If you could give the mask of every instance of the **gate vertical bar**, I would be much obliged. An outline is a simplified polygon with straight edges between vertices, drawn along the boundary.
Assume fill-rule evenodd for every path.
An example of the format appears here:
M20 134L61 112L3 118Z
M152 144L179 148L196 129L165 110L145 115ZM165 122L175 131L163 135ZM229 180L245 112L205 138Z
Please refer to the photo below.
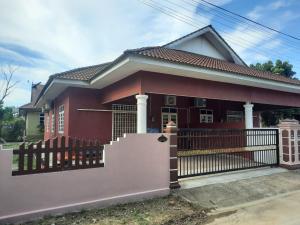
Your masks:
M280 163L280 159L279 144L279 129L276 129L276 157L277 161L276 164L278 167Z

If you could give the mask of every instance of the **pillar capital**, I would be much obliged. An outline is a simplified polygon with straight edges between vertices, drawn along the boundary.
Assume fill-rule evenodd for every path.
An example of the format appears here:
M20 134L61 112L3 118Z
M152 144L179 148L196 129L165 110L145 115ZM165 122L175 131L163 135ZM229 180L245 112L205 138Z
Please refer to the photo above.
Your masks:
M246 109L249 108L250 109L251 108L252 109L254 105L249 102L247 102L242 106Z
M141 94L135 96L137 100L146 101L148 99L148 95L139 95Z

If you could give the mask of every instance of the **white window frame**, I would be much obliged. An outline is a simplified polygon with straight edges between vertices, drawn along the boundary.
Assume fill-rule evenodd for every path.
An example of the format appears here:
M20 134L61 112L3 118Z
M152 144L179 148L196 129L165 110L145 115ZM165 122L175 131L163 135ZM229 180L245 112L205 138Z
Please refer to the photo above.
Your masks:
M50 122L50 116L48 112L46 119L46 131L48 134L49 130Z
M39 124L43 126L45 125L45 114L44 113L40 113L39 116Z
M244 115L243 111L239 111L227 110L226 118L226 122L242 122L244 119Z
M55 114L56 113L52 112L51 119L51 133L54 133L55 129Z
M64 105L60 105L62 106L59 106L58 113L58 133L63 134L64 132Z
M200 123L213 123L213 110L207 109L201 109L200 112Z

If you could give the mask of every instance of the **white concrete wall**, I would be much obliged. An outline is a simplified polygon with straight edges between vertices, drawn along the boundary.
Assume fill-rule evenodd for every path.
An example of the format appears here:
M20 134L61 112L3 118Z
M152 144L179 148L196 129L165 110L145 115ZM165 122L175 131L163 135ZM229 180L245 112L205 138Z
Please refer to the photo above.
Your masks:
M174 49L182 50L208 56L219 59L226 60L222 54L211 44L203 37L197 37L195 38L177 45Z
M12 176L11 166L12 158L12 151L0 151L0 222L11 222L29 219L45 214L66 212L93 206L104 206L117 203L130 201L157 196L161 196L169 194L169 178L170 174L169 169L169 140L163 143L160 142L156 139L162 134L129 134L124 138L120 138L120 140L105 146L105 166L101 168L88 169L18 176Z

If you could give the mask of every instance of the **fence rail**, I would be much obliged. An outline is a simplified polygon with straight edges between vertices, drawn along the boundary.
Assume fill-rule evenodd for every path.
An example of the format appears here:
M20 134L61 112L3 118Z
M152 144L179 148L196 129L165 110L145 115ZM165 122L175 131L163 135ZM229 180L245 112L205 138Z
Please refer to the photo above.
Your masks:
M240 148L248 147L276 145L276 138L278 133L278 129L180 129L177 134L178 140L178 151L191 150L202 150L217 149Z
M17 161L17 168L13 170L12 175L22 175L38 173L43 173L60 171L69 170L102 167L104 166L103 157L103 146L97 141L87 141L76 139L68 138L67 144L64 136L59 139L57 138L51 140L47 140L44 144L41 140L35 144L32 143L26 148L24 143L20 145L19 149L13 151L13 157L14 161Z

